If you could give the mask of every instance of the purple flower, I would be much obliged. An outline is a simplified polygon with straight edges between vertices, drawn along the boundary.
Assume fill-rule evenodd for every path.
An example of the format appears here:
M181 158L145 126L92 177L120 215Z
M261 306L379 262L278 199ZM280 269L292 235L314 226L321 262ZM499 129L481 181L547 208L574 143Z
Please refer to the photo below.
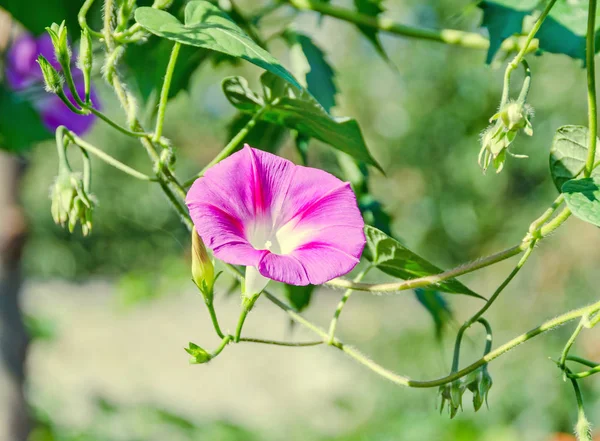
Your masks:
M300 166L272 154L246 147L208 170L203 177L196 180L187 195L186 202L196 228L205 244L212 249L215 257L228 263L247 266L246 279L246 294L258 294L270 279L295 285L320 284L347 273L357 265L365 244L364 222L357 206L356 198L349 184L322 170Z
M44 34L36 39L31 34L25 33L18 37L9 48L6 59L6 80L9 87L14 91L23 92L30 88L43 86L43 76L37 61L38 55L43 55L57 70L61 70L60 64L56 61L50 35ZM33 107L38 111L45 126L51 131L55 131L58 126L63 125L79 135L85 134L92 126L96 118L92 115L78 115L74 113L63 103L59 97L53 94L45 94L40 96L36 95L32 102ZM76 88L80 96L84 96L84 84L82 75L77 69L72 70ZM69 89L65 87L64 93L74 105L75 101ZM91 97L92 103L97 103L97 97L92 89Z

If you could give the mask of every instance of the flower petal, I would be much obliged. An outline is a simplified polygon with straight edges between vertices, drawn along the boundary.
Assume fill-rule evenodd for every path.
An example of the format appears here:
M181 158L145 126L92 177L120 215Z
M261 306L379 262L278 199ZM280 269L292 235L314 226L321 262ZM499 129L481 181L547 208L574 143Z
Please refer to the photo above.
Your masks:
M36 62L38 51L37 43L35 39L31 34L25 33L16 38L8 50L6 60L6 79L10 88L14 90L21 90L26 88L41 77L41 72Z
M310 280L304 267L293 255L280 255L272 253L266 253L261 260L258 266L260 274L273 280L290 284L303 286L309 284Z

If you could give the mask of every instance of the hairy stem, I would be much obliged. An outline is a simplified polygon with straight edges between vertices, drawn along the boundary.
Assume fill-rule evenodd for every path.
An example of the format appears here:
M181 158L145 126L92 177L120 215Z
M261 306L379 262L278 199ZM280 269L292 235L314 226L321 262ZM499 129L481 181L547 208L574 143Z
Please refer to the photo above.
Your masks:
M140 180L151 181L156 181L156 178L153 178L130 167L114 158L103 151L80 138L74 133L68 130L68 135L75 144L112 166L133 177Z
M153 137L153 141L156 142L161 139L163 128L166 109L169 96L169 91L181 44L179 42L175 42L171 52L161 92L156 123L155 132Z
M348 9L335 6L323 1L307 0L283 0L299 11L313 11L358 25L409 38L421 39L475 49L488 50L490 43L487 38L477 33L451 29L444 29L438 30L418 28L401 24L389 19L369 16ZM522 38L509 38L503 42L502 49L506 51L522 50L531 51L537 49L528 42L526 47L522 42Z
M325 343L322 341L298 342L287 342L265 339L251 338L247 338L241 337L238 342L247 342L265 344L280 346L293 347L307 347L320 345Z
M587 27L586 48L587 87L589 131L588 152L584 173L584 177L589 177L594 167L596 150L598 125L597 120L597 106L595 76L595 25L597 0L589 0L588 21Z
M338 321L342 311L346 303L354 290L348 289L343 295L340 301L337 306L336 310L330 323L329 330L329 335L328 344L333 344ZM353 281L354 283L358 282L364 278L372 266L369 266L364 270L357 275Z
M505 71L503 92L500 106L503 107L508 101L510 85L510 78L512 73L523 60L533 39L552 8L556 2L556 0L550 0L541 14L536 21L533 27L527 36L524 44L514 58L507 66ZM528 65L524 64L526 71L529 70Z
M529 247L507 278L503 281L483 307L461 326L457 334L455 344L452 368L452 372L457 372L459 365L460 351L462 338L467 329L471 327L473 323L478 321L492 305L504 289L514 278L527 261L533 251L535 245L535 241L532 241Z

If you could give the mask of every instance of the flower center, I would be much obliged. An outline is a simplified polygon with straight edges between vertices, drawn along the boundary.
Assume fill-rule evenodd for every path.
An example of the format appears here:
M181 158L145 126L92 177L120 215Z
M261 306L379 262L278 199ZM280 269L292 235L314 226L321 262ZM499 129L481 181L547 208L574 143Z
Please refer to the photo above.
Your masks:
M283 255L289 254L295 250L303 241L308 231L299 231L295 227L297 222L293 220L282 226L277 229L272 220L268 218L255 220L248 228L246 232L247 239L254 248L258 250L267 250L274 254Z

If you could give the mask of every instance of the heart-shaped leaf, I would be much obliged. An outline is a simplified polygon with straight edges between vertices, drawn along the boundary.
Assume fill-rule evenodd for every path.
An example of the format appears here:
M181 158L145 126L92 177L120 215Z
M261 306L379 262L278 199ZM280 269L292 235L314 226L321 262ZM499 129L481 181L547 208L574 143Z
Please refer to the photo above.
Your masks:
M366 145L359 126L355 119L347 118L332 118L309 93L280 87L277 83L277 78L267 72L261 76L264 94L262 98L250 90L247 81L241 77L229 77L224 80L222 86L224 92L229 101L237 108L243 112L255 114L267 106L261 113L261 120L293 129L309 137L318 139L355 158L383 170L370 154Z
M567 125L558 128L554 137L550 153L549 161L552 178L556 187L560 192L565 182L575 178L584 168L588 153L588 149L589 133L587 127L574 125ZM600 176L600 170L595 169L592 176ZM600 152L596 151L596 161L600 160ZM598 143L600 146L600 139Z
M441 269L409 250L397 241L376 228L369 226L365 226L365 232L367 243L363 256L373 263L379 270L393 277L408 280L438 274L443 272ZM436 287L440 291L455 294L465 294L481 298L483 298L455 279L450 279L439 283Z
M587 178L572 180L565 183L562 188L566 204L575 216L596 226L600 226L600 177Z
M185 8L185 23L181 23L177 18L167 12L149 7L139 7L135 13L135 20L146 30L158 36L184 44L209 49L229 55L236 58L242 58L280 77L296 87L302 88L292 74L285 69L276 58L256 44L238 25L234 23L226 13L208 1L190 1Z

